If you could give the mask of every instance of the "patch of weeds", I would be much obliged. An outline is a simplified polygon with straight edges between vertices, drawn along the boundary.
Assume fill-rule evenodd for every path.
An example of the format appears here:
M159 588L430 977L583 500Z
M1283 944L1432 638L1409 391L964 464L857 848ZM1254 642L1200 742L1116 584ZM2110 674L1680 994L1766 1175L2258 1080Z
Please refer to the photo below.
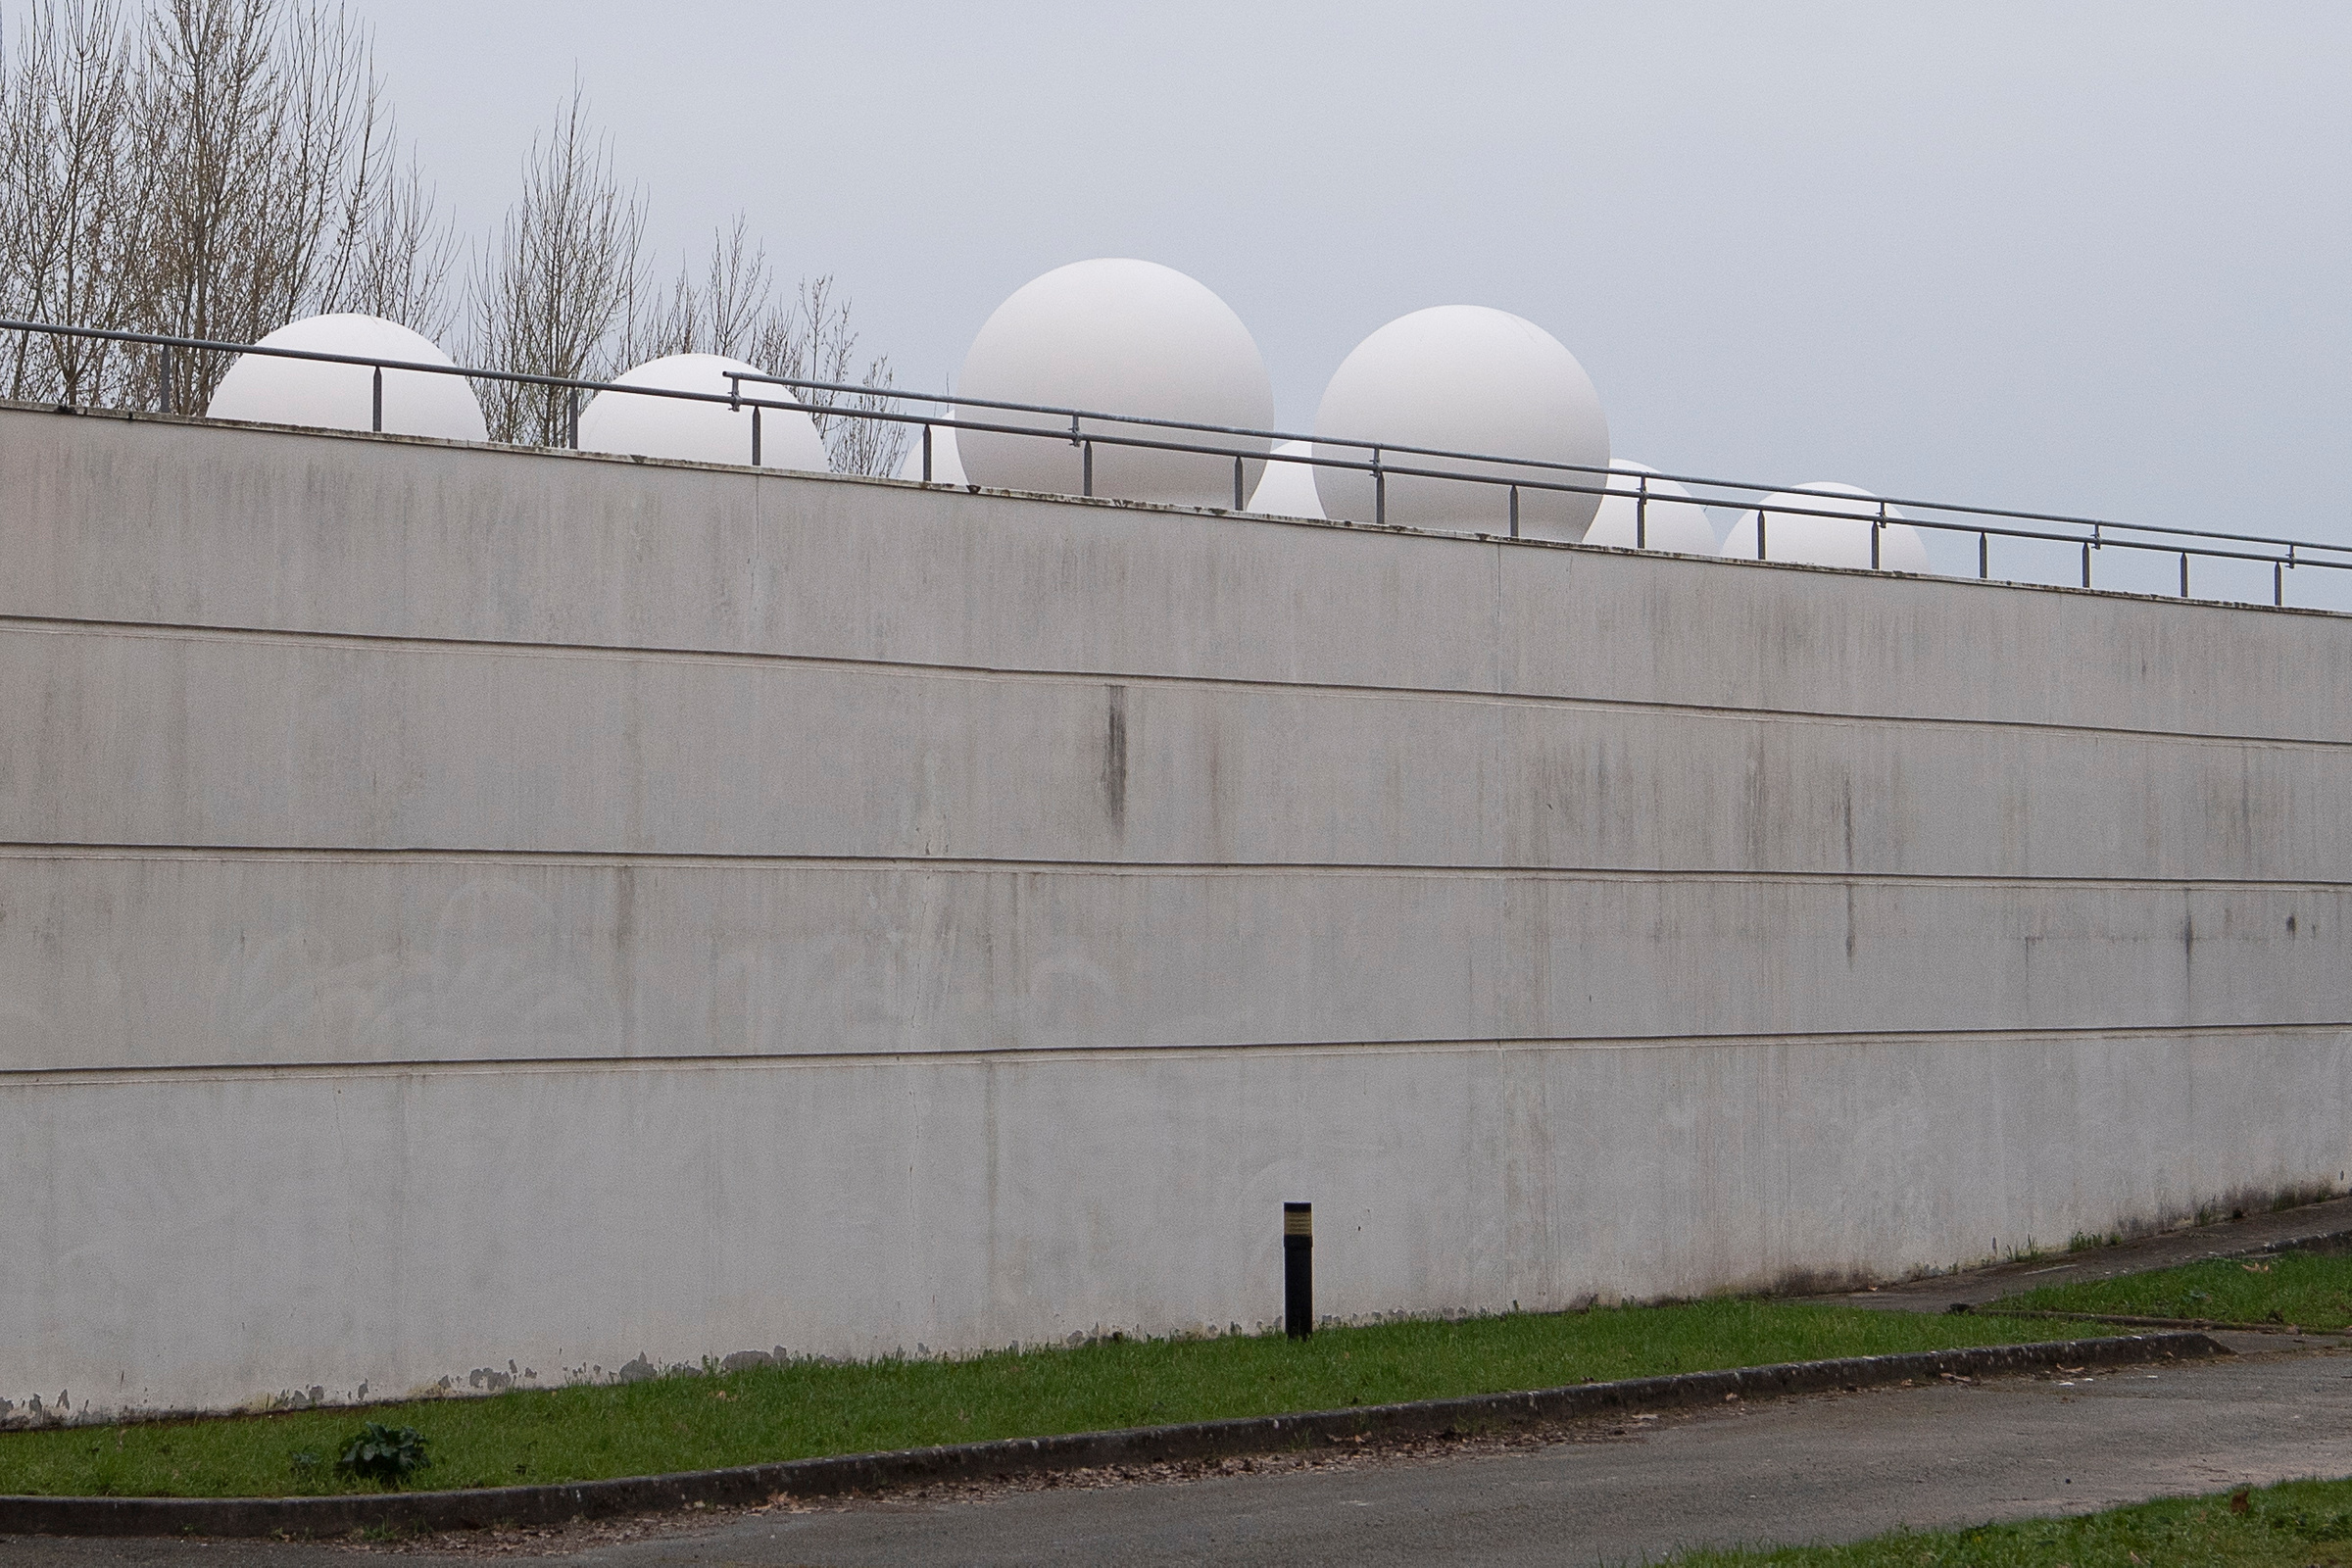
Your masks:
M427 1441L413 1427L390 1428L379 1422L369 1422L350 1441L335 1465L336 1474L375 1483L388 1489L396 1489L432 1463L426 1451Z

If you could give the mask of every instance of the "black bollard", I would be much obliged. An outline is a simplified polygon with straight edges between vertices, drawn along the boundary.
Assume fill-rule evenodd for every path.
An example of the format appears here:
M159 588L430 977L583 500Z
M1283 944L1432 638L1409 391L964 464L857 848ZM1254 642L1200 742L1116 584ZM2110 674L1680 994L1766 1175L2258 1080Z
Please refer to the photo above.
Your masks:
M1285 1321L1287 1337L1297 1340L1306 1339L1313 1330L1312 1250L1311 1202L1288 1202L1284 1203Z

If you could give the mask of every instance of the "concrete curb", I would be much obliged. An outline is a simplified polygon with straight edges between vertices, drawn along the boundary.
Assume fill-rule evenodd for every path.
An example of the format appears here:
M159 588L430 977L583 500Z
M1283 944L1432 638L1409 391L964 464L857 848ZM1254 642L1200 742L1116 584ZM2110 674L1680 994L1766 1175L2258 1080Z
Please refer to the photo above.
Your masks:
M562 1485L424 1493L249 1498L0 1496L0 1533L98 1536L333 1537L364 1528L417 1531L561 1523L579 1518L666 1511L701 1505L753 1506L782 1496L808 1498L1061 1471L1264 1453L1366 1437L1452 1435L1658 1409L1894 1385L1914 1381L2230 1355L2230 1349L2201 1333L2180 1332L1792 1363L1335 1410L797 1460L725 1469Z

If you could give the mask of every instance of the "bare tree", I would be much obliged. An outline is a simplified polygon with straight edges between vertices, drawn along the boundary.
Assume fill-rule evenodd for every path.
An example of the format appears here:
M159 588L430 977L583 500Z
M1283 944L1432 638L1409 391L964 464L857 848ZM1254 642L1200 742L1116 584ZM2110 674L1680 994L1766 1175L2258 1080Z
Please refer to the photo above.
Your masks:
M713 230L710 253L699 277L691 265L681 268L667 294L650 314L638 333L640 351L650 356L707 352L744 359L757 353L756 340L770 310L772 279L763 247L750 237L747 218L738 214L730 228Z
M249 342L301 316L338 309L369 309L429 330L446 319L437 294L448 255L427 194L412 164L404 172L365 31L317 0L166 0L150 13L136 113L142 165L161 172L152 220L152 322L166 333L236 342ZM201 407L226 364L185 355L175 397L183 407Z
M14 44L0 36L0 312L23 318L245 343L311 313L347 310L386 317L439 339L457 322L449 286L456 240L386 107L365 28L318 0L33 0ZM849 393L802 389L837 471L891 472L907 443L904 426L846 415L891 408L889 360L858 361L849 300L823 275L778 299L768 259L741 215L713 235L709 258L652 297L643 261L645 199L618 181L609 140L594 128L580 86L523 162L521 193L466 279L462 357L487 368L598 380L651 355L700 350L734 355L785 375L866 388ZM201 409L232 355L174 355L167 389L154 351L21 333L0 344L0 395ZM565 391L490 380L479 387L495 438L550 445L565 439L573 400Z
M852 393L807 389L799 392L827 446L830 466L835 472L886 475L895 472L909 441L909 427L895 421L829 415L822 411L840 408L878 412L893 411L898 401L881 394L894 384L888 357L877 357L858 368L856 353L858 335L853 325L851 301L837 294L830 274L803 280L790 307L768 313L756 344L759 362L778 375L873 389Z
M642 195L617 183L608 139L590 129L584 92L578 85L553 131L535 139L523 167L522 190L504 221L499 239L480 258L468 292L471 332L466 358L481 368L585 379L608 379L633 362L638 345L645 211ZM498 380L478 385L493 440L560 445L566 435L571 399L564 390Z
M364 31L318 0L159 0L133 24L116 0L34 0L19 48L0 73L0 297L24 315L65 324L151 330L236 342L250 341L302 315L351 308L389 317L431 334L448 323L444 285L452 238L413 162L404 165ZM7 368L15 395L143 402L158 395L158 355L56 342L17 345ZM228 357L181 355L174 361L173 406L202 407Z
M121 329L138 326L145 302L139 253L145 241L146 174L133 156L131 111L136 91L133 41L115 0L68 0L35 8L11 51L0 37L0 310L15 318ZM121 401L127 356L105 342L20 334L7 345L4 366L6 396L78 402Z
M846 394L809 388L792 388L789 395L808 406L834 472L893 473L907 445L906 427L888 420L853 417L825 411L846 408L888 412L894 401L880 394L893 383L887 357L858 366L850 301L837 295L830 276L803 281L792 300L775 300L772 273L763 247L751 237L746 217L738 215L730 227L714 231L709 257L699 274L691 266L683 269L638 337L648 355L704 352L739 357L785 377L865 386L877 390Z

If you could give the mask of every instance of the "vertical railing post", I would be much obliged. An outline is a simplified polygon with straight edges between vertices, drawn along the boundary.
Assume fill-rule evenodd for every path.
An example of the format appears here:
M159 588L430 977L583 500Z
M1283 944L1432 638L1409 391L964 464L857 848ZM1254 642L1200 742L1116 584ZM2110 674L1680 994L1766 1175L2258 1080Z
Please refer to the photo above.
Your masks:
M1244 458L1238 453L1234 456L1233 510L1239 512L1246 510Z
M172 345L168 343L161 346L161 362L158 400L159 413L172 414L175 412L175 402L173 380L174 365Z
M1515 483L1509 486L1508 509L1508 529L1509 537L1516 539L1520 537L1521 526L1520 519L1520 497L1519 488Z
M1980 530L1979 572L1981 580L1988 579L1988 532Z
M2091 541L2085 540L2082 546L2082 586L2088 590L2092 585Z
M379 434L383 429L383 368L379 364L372 368L371 403L371 430Z
M1646 473L1638 478L1637 516L1637 549L1646 549Z
M762 466L762 408L756 403L752 409L751 429L751 466L757 467Z
M1082 496L1089 498L1093 497L1094 450L1091 440L1086 440L1081 443L1082 447Z
M2180 555L2180 597L2185 600L2190 597L2189 570L2189 554L2184 550Z
M921 432L921 481L928 484L933 482L933 426L928 422L924 422Z
M1759 562L1767 560L1766 518L1768 514L1759 504L1757 514L1756 558Z
M574 387L567 390L566 422L565 431L566 445L569 450L577 451L579 447L579 425L580 408L579 389Z
M2274 606L2283 608L2283 563L2274 562Z
M1375 486L1376 512L1376 524L1385 525L1385 472L1381 465L1379 448L1375 447L1372 452L1372 468Z
M1876 570L1882 569L1882 543L1883 533L1887 521L1886 502L1882 500L1879 504L1877 516L1872 525L1870 562L1871 569Z

